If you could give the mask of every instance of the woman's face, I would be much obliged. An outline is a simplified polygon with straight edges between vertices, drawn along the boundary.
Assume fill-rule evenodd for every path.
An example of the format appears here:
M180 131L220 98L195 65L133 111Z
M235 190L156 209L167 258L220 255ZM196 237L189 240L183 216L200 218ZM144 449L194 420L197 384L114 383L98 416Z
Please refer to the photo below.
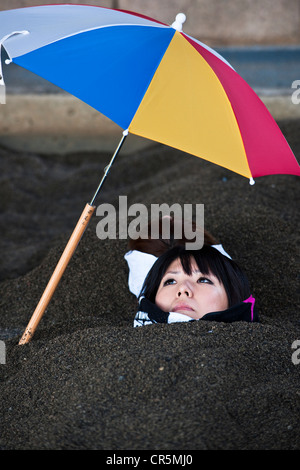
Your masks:
M213 274L203 275L200 271L194 259L191 264L192 272L190 276L185 273L181 264L180 258L171 263L162 279L156 295L155 302L158 307L167 312L176 312L187 315L195 319L199 319L208 313L228 309L228 301L226 292L224 287Z

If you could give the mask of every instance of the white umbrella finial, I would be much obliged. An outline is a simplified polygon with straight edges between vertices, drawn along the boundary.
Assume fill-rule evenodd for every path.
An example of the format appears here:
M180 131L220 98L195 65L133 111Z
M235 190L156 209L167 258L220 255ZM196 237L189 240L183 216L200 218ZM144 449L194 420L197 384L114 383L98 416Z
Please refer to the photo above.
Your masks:
M182 26L185 21L186 21L186 15L184 13L180 13L176 15L176 18L174 23L173 21L172 27L178 31L182 31Z

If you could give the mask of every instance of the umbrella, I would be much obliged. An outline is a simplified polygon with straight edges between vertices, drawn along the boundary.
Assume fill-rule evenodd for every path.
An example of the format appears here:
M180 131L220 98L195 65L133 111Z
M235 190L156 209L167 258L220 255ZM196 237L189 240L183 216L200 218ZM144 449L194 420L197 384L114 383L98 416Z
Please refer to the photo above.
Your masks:
M0 12L0 46L4 47L9 58L6 62L13 62L39 75L77 97L108 117L123 129L122 137L93 197L86 206L38 305L20 341L21 345L30 340L77 245L94 211L94 201L128 133L135 134L181 150L219 165L250 179L271 174L289 174L300 175L300 168L288 144L273 118L256 94L223 57L215 51L182 31L185 15L179 13L171 26L137 13L93 6L62 4L24 8ZM4 87L1 69L0 87Z

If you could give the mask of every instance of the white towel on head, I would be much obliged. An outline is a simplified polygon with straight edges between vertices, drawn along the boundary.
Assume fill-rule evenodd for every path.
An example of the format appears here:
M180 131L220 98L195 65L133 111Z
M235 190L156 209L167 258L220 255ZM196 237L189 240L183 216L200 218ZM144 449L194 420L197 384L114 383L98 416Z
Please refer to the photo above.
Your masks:
M223 244L217 244L215 245L210 245L214 248L217 249L220 253L229 258L232 259L229 254L225 251L222 245Z
M135 250L133 250L126 253L124 257L127 262L129 270L128 283L130 292L132 292L137 298L140 293L145 279L148 273L153 265L157 259L157 257L153 255Z

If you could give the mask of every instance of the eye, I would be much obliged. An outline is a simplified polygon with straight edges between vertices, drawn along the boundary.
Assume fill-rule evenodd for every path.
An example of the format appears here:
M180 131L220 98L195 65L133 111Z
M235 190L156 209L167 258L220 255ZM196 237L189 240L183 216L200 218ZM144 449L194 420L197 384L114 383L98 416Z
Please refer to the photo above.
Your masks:
M163 286L166 286L174 284L176 281L172 278L168 278L170 279L165 280L163 284Z
M213 284L213 283L209 278L205 277L200 277L197 282L200 283L204 283Z

